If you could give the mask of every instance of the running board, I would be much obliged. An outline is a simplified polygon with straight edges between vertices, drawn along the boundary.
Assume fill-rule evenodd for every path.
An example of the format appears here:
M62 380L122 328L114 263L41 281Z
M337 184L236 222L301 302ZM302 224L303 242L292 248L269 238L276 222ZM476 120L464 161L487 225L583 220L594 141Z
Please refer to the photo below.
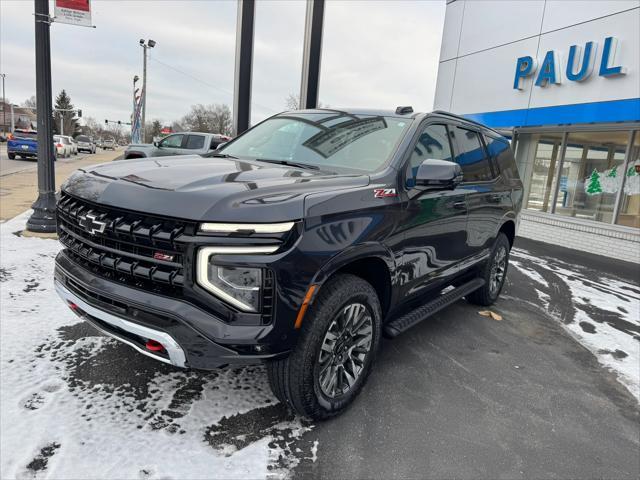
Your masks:
M485 283L484 279L476 278L439 296L433 300L384 325L384 332L385 336L392 338L396 337L405 331L446 307L454 303L461 298L470 293L482 287Z

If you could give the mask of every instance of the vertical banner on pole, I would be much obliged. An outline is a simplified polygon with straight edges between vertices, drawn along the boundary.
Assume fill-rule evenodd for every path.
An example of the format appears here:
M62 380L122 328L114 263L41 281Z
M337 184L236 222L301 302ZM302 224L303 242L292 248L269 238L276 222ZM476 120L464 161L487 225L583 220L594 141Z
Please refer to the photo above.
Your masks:
M55 0L55 6L54 13L56 22L82 26L91 27L91 17L90 0Z

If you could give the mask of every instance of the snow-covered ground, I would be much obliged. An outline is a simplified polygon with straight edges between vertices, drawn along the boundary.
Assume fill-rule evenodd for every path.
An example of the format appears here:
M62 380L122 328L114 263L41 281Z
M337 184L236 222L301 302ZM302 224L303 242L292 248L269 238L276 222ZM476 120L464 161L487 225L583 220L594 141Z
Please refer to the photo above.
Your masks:
M571 265L557 259L536 257L524 250L513 248L510 263L530 279L540 302L540 306L545 312L558 320L569 333L591 351L602 365L616 372L619 379L640 402L640 286L632 284L601 272L595 272L583 266Z
M53 260L60 247L57 241L23 237L13 234L24 229L27 213L0 225L0 478L116 478L120 479L183 478L277 478L286 476L301 459L317 459L318 446L312 426L291 415L270 393L262 367L231 368L207 373L178 370L143 356L127 346L100 335L70 312L53 290ZM592 351L606 368L613 369L636 398L640 398L640 335L640 287L554 259L537 257L515 248L511 265L527 276L538 295L540 308L558 320L574 337Z
M312 457L317 449L311 444L307 452L290 452L287 447L308 428L279 404L271 394L262 367L227 369L209 373L181 371L142 356L114 340L101 336L78 320L56 295L53 288L53 260L60 247L58 241L17 236L13 233L24 229L26 214L0 225L1 262L0 381L0 447L1 453L0 478L190 478L255 478L282 477L304 455Z

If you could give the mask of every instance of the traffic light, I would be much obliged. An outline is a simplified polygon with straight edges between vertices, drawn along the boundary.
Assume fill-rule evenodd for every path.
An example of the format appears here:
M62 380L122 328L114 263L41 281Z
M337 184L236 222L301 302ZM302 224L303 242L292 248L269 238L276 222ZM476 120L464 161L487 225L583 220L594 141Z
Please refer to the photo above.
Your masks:
M117 122L119 126L121 125L121 121L119 121Z
M78 118L81 118L82 116L82 111L80 108L78 111L77 109L77 114Z
M105 124L107 125L108 124L108 120L106 118L105 120Z

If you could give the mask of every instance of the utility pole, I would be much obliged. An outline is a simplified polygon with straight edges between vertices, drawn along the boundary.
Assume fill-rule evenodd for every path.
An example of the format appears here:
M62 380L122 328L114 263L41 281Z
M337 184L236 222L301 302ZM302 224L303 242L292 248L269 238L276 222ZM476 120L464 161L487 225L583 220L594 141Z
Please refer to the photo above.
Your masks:
M142 105L141 132L142 143L145 143L146 139L146 134L145 130L146 122L145 124L146 112L147 84L147 50L155 47L156 43L155 41L150 39L145 43L145 39L140 39L139 43L143 50L143 81L142 96L141 101L143 102Z
M3 121L2 126L3 134L7 132L5 130L6 122L6 109L5 88L5 80L6 74L2 73L0 76L2 79L2 103Z
M132 144L135 131L134 133L135 128L136 116L136 92L137 94L136 84L139 79L138 75L134 75L133 80L133 106L131 120L132 129L131 127Z
M55 216L56 206L54 159L53 148L51 67L50 44L50 31L49 0L34 0L35 6L35 34L36 68L37 127L38 151L38 197L31 207L35 210L27 222L27 229L31 231L52 233L56 231L56 220Z

